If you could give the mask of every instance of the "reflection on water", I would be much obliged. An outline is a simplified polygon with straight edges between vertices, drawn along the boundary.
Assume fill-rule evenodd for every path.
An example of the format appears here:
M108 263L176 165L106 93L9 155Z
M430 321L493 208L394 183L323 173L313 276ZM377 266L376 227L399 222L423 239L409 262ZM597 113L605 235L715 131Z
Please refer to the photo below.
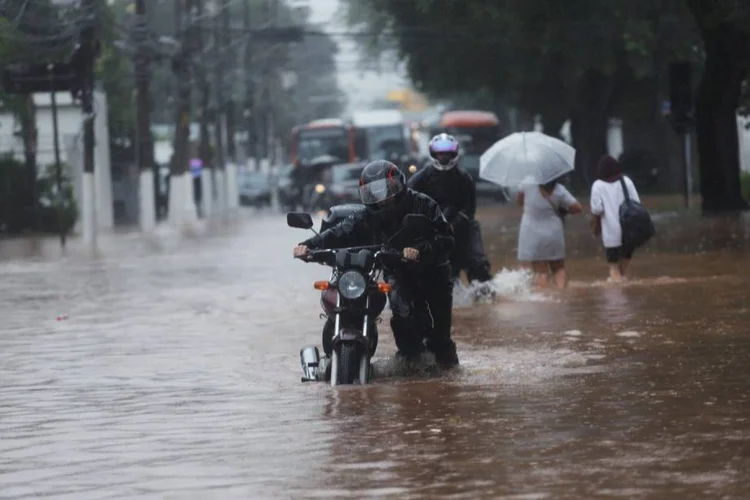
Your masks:
M376 367L381 376L372 386L332 389L322 384L300 384L299 347L318 340L322 326L317 295L310 283L327 275L326 268L292 261L288 256L302 232L284 227L283 218L267 215L185 240L169 234L144 238L137 234L103 237L103 250L93 259L74 245L61 259L54 239L21 248L26 258L12 258L25 243L0 241L0 316L0 495L4 498L297 498L315 497L514 498L745 498L750 490L750 317L746 218L694 220L683 216L659 217L655 244L636 255L633 280L622 286L607 284L604 256L581 219L568 222L571 286L566 292L530 290L526 274L513 269L517 219L504 212L484 212L485 240L496 268L497 302L474 305L467 289L456 290L455 330L462 366L452 374L404 377L393 363L394 347L384 320Z

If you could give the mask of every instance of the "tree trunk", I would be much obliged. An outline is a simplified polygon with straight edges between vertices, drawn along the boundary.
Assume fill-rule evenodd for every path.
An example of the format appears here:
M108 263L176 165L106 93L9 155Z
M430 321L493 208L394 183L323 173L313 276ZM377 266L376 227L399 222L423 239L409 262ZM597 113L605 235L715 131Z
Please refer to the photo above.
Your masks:
M748 208L747 202L742 198L739 178L740 168L736 113L739 105L742 83L746 75L746 62L736 55L738 42L746 38L725 27L721 30L703 30L706 58L705 68L699 87L696 102L696 123L702 202L703 212L714 212L743 210Z
M607 153L607 136L609 119L612 106L615 87L615 77L604 75L594 70L590 70L584 76L579 84L578 93L571 121L571 133L573 140L573 144L576 149L575 168L573 175L573 184L577 189L588 190L596 178L596 167L601 156Z
M561 130L563 125L568 118L566 115L559 114L548 113L542 116L542 120L543 130L544 134L554 137L561 140Z
M236 119L235 115L236 111L233 94L233 86L229 84L225 106L226 142L228 161L233 164L237 164L236 141ZM228 69L234 69L230 61L236 61L236 55L230 47L231 29L231 13L230 15L231 0L224 0L222 15L221 41L222 51L228 63L224 65Z
M192 47L189 36L195 34L195 26L189 26L193 29L185 29L187 24L185 18L195 4L190 0L178 0L175 4L175 12L176 31L179 33L184 30L188 32L181 35L183 46L172 67L177 87L177 101L175 119L174 151L170 167L171 174L177 176L183 175L188 169L190 140L191 110L191 82L190 60Z
M32 227L36 228L37 224L37 212L38 194L36 190L38 172L37 169L37 150L38 132L36 120L36 109L32 94L20 96L20 111L19 116L21 124L21 132L24 151L26 178L28 192L24 195L28 202L25 208L29 209L27 213L29 218L28 222Z

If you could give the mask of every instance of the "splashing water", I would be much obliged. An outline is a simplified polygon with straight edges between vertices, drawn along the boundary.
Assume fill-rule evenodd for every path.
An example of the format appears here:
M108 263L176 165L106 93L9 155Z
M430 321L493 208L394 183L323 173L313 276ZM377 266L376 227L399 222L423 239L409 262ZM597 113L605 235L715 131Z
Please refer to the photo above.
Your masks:
M504 268L493 276L492 281L485 283L475 281L467 286L462 282L457 282L454 287L454 306L466 306L478 303L491 303L501 299L528 302L546 302L555 300L551 297L532 290L533 273L524 269L512 270Z

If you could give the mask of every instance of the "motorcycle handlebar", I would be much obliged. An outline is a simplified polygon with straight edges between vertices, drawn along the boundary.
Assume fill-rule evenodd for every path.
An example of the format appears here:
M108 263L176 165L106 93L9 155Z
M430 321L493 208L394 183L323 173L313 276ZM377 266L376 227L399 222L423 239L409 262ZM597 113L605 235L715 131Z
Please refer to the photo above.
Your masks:
M321 250L312 250L308 250L308 254L299 258L306 262L326 263L334 256L334 251L329 249Z
M416 264L420 261L411 260L404 257L402 252L394 250L381 250L375 254L375 259L381 264L390 267L394 267L404 265Z
M383 249L377 246L364 246L360 247L353 247L342 249L326 249L318 250L312 249L308 250L308 254L299 258L306 262L313 262L325 264L330 264L335 257L336 252L340 250L349 250L378 249L374 255L375 260L382 264L384 260L393 265L397 262L403 264L415 262L408 259L404 258L402 252L391 249Z

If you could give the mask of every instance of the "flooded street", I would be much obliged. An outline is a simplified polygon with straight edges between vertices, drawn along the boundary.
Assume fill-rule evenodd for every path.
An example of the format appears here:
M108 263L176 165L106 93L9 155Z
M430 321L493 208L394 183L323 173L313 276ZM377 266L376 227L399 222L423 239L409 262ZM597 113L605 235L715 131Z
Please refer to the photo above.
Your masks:
M748 498L750 491L750 219L698 219L690 216L659 215L656 240L633 260L636 279L624 286L607 285L604 255L580 218L567 224L571 288L565 293L532 291L524 273L514 270L518 217L501 218L493 208L481 213L486 247L496 268L499 299L495 304L462 304L458 296L453 325L462 367L450 376L405 379L391 368L395 348L384 318L375 366L380 376L372 386L333 389L324 384L300 384L299 348L320 341L319 297L311 282L327 277L327 268L291 260L291 247L308 235L286 227L283 216L243 214L244 220L211 236L183 239L125 234L104 238L102 255L94 259L75 249L58 259L54 239L36 248L44 257L17 258L21 243L0 241L0 498L157 498L161 499L365 497L375 495L397 498Z

